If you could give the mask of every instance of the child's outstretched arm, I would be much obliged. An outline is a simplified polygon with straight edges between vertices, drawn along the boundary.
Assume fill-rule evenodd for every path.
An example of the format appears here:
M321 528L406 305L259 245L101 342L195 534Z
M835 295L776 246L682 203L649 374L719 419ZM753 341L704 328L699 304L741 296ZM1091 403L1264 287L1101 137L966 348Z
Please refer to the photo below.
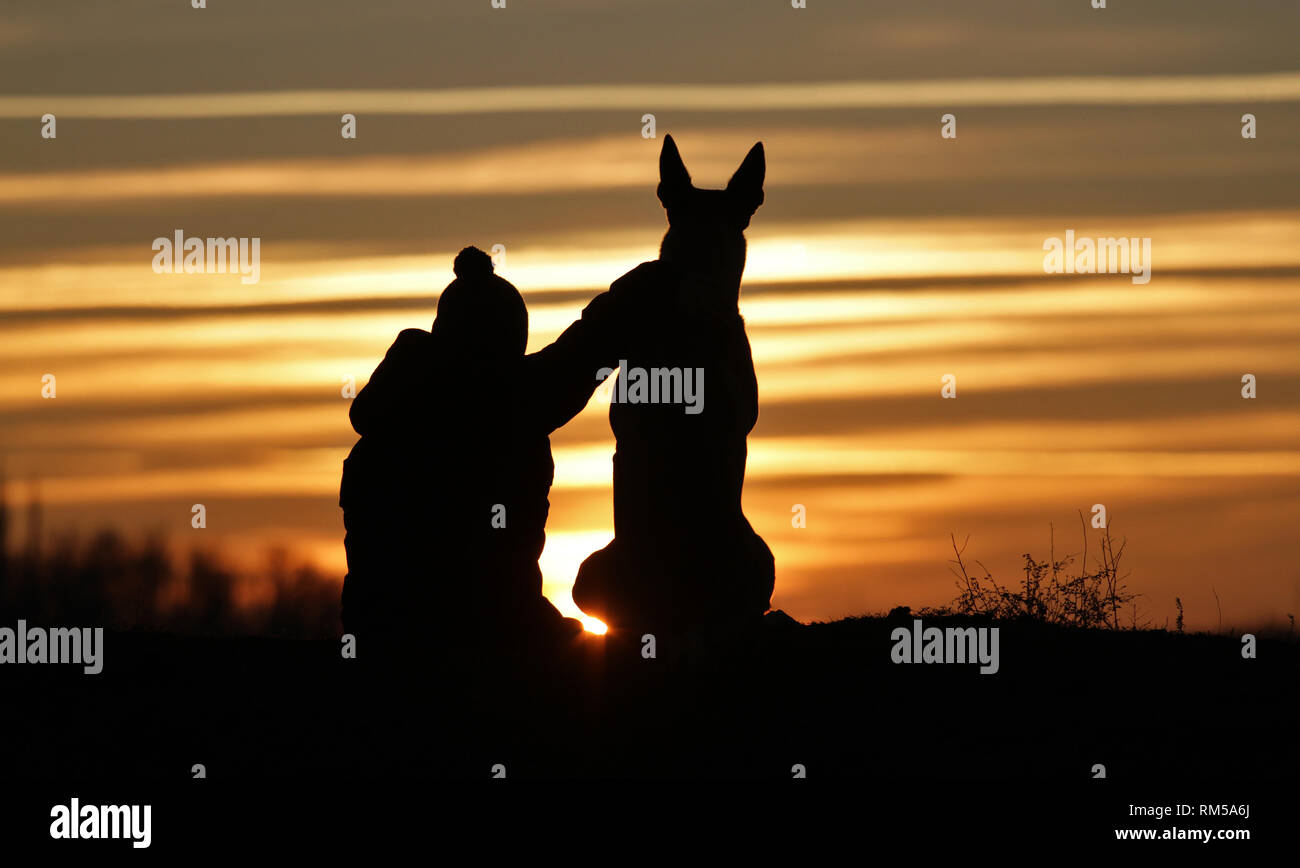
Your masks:
M526 357L525 369L529 376L525 397L531 404L531 417L540 420L548 433L563 426L581 411L604 378L598 375L602 370L611 371L618 365L620 337L626 331L624 324L635 311L635 300L654 290L654 268L658 263L643 264L614 282L609 290L595 297L584 309L580 318L568 327L552 344Z

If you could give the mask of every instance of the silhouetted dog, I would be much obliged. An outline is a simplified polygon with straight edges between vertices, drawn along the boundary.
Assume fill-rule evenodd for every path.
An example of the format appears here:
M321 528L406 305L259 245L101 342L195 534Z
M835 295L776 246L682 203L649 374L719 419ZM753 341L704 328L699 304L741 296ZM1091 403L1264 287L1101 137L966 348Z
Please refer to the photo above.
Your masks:
M472 246L455 257L456 280L441 294L432 330L404 329L354 401L349 416L360 438L345 461L340 496L344 515L348 573L344 583L342 615L345 630L375 639L369 645L446 644L465 652L471 644L507 647L536 639L546 642L581 632L579 622L563 618L543 595L539 566L554 470L548 435L581 410L598 384L590 374L606 351L598 341L608 329L592 323L608 306L596 305L542 352L524 356L529 322L522 297L512 285L494 274L490 257Z
M737 304L747 248L743 232L763 198L764 154L761 142L753 147L724 190L695 189L670 135L661 150L658 196L666 209L669 225L656 261L644 263L615 282L599 301L617 312L618 332L605 338L623 365L610 409L610 423L617 440L613 477L615 540L582 563L572 595L580 607L615 628L671 630L759 617L769 606L774 584L774 557L742 513L741 496L747 454L746 437L757 421L757 386L751 352ZM703 388L700 407L674 400L673 374ZM659 387L653 395L644 387L647 380Z

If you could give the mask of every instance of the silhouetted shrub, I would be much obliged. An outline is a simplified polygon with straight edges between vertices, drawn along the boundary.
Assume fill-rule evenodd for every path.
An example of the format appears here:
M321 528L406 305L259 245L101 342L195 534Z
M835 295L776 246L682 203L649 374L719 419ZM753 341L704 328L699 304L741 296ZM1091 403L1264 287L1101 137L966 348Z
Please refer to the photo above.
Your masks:
M1053 532L1048 559L1040 561L1024 553L1024 575L1018 591L999 584L983 564L975 560L984 575L972 575L963 556L968 540L959 547L952 536L955 558L951 562L960 593L949 608L953 613L1006 619L1027 618L1048 623L1081 627L1121 629L1121 612L1139 596L1129 593L1125 582L1128 574L1121 575L1119 566L1126 543L1114 544L1108 526L1101 537L1099 558L1092 569L1088 568L1086 522L1083 534L1084 547L1077 575L1067 575L1066 570L1074 561L1073 554L1057 561L1055 554ZM1131 628L1149 626L1139 622L1135 605L1131 612Z

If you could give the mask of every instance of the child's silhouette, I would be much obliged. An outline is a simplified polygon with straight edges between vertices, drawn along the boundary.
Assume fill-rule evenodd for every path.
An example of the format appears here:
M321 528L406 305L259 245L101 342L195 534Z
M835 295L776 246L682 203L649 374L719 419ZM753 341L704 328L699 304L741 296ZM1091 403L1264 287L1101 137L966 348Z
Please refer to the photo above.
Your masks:
M560 615L543 595L539 565L554 469L548 436L580 411L600 382L591 375L607 352L592 321L602 305L593 305L548 348L525 356L529 317L522 298L513 285L494 274L490 257L471 246L455 257L455 279L440 296L432 330L404 329L352 404L350 418L360 438L345 461L340 497L344 515L348 571L343 590L344 630L374 636L380 643L473 638L495 644L578 635L581 625Z

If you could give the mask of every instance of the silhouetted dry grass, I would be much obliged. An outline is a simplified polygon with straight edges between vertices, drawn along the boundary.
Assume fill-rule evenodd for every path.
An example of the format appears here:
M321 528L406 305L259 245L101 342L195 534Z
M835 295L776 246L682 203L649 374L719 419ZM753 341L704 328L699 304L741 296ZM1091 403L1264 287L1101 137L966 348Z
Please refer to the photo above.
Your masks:
M984 572L973 576L963 555L970 538L959 547L955 535L951 537L955 558L950 561L960 593L948 608L951 613L1007 619L1027 618L1053 624L1090 628L1122 629L1124 612L1129 614L1129 629L1146 629L1150 622L1140 619L1135 602L1139 595L1130 593L1126 585L1127 573L1121 573L1120 564L1127 541L1114 544L1108 524L1101 535L1099 555L1090 570L1088 563L1088 526L1080 513L1083 524L1083 548L1077 572L1072 575L1066 571L1075 560L1075 554L1057 560L1052 528L1048 559L1039 560L1029 553L1024 554L1024 575L1018 590L999 584L986 567L977 560L973 562Z

